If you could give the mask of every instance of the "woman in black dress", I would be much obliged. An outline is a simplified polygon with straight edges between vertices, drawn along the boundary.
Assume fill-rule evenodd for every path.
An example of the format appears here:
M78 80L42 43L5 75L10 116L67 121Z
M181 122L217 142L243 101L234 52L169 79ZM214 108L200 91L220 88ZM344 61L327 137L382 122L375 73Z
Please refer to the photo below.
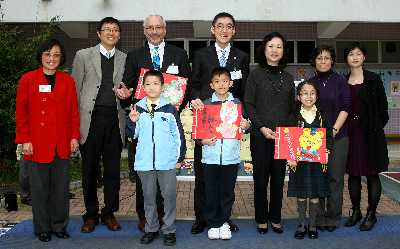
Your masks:
M258 233L265 234L268 230L268 222L270 222L272 230L277 233L283 233L283 228L281 222L281 216L283 189L286 165L286 160L274 160L274 149L275 127L287 124L290 117L294 112L295 92L295 88L293 78L290 74L283 70L285 65L284 61L286 45L284 37L279 32L273 32L265 36L260 50L259 55L262 60L260 67L252 71L249 76L247 82L244 101L246 110L252 123L250 146L253 164L255 218ZM268 204L267 195L268 181L270 180L270 201Z
M349 227L354 226L362 219L362 215L360 207L361 193L361 176L366 176L367 180L368 194L368 206L367 213L359 228L362 231L367 231L372 229L377 220L375 215L381 194L381 184L378 173L387 170L389 161L386 141L383 128L389 120L387 99L381 78L375 73L363 69L363 64L366 54L365 49L357 42L345 50L345 57L350 68L350 74L347 76L352 98L349 116L349 154L346 172L349 174L348 187L352 205L352 214L344 225Z

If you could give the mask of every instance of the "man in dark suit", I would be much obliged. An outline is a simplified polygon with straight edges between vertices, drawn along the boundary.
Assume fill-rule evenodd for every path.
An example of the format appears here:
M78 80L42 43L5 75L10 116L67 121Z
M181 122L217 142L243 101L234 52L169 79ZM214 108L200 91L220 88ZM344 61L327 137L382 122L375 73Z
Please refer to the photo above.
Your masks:
M190 67L186 51L182 49L165 43L164 39L166 35L166 23L162 16L158 15L151 15L146 17L143 24L144 32L147 41L143 47L135 49L129 52L127 56L123 81L126 85L134 89L135 91L141 68L154 69L188 78L190 77ZM136 209L139 219L138 228L143 231L145 223L145 218L142 187L139 177L136 177ZM133 167L136 147L136 141L128 141L128 148L131 159L129 163L130 167ZM157 209L159 213L159 217L161 220L163 212L162 198L158 188L157 199ZM133 102L135 103L139 100L133 99ZM184 107L186 101L180 106Z
M200 50L195 53L194 60L192 65L191 100L192 108L203 108L203 100L210 98L212 94L212 90L210 86L211 78L211 73L214 68L219 66L226 67L231 73L231 77L234 83L230 91L234 97L243 100L245 85L249 71L249 58L247 54L240 50L231 46L231 42L235 33L235 21L233 15L223 12L215 16L212 23L211 32L215 37L215 44ZM202 233L207 224L204 216L202 210L205 204L203 172L201 161L202 154L201 144L196 142L194 150L195 189L194 192L194 206L196 219L191 230L192 234ZM238 227L229 220L231 231L237 231Z

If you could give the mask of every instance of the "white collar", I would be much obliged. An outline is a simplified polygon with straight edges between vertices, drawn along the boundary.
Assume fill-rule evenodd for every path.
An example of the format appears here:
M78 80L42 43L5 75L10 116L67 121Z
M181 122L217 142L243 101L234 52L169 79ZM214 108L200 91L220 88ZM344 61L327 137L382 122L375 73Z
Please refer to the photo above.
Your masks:
M308 124L311 124L314 120L316 116L317 108L314 104L310 111L305 109L301 105L300 113L301 115L305 120Z
M156 46L157 48L158 46L159 52L161 48L163 50L165 46L165 42L164 40L158 45L154 45L149 42L148 41L148 45L150 49L151 52Z
M107 55L108 51L110 54L110 58L114 56L115 52L115 47L113 47L113 49L109 51L110 50L107 50L100 42L100 53L107 57Z
M220 47L217 43L218 42L213 43L215 44L215 46L217 53L223 50L226 50L224 51L229 53L230 52L231 44L229 43L227 47L224 48L224 49Z

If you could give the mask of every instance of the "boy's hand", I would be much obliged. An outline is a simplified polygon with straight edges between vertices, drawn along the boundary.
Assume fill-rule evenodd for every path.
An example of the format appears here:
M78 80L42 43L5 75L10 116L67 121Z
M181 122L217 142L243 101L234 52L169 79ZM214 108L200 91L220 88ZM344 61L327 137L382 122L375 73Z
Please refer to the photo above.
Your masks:
M208 145L210 146L215 145L217 139L215 138L217 137L214 137L210 139L203 139L201 140L203 145Z
M201 100L197 98L197 99L191 101L191 105L194 109L199 110L200 110L204 109L204 105L202 101Z
M113 90L118 98L122 99L126 99L130 97L132 95L133 89L133 88L128 89L124 83L122 82L120 82L118 87L114 87Z
M240 127L242 131L244 131L248 129L249 127L250 129L250 122L246 119L244 119L243 116L240 123Z
M71 139L70 146L71 144L71 152L77 152L78 148L79 148L79 144L77 139Z
M176 167L174 168L179 169L180 169L182 165L181 163L176 163Z
M33 155L33 148L32 143L28 142L29 143L23 143L22 146L22 150L24 155Z
M140 114L136 109L136 105L131 105L130 108L129 118L130 118L132 122L137 122L139 118Z

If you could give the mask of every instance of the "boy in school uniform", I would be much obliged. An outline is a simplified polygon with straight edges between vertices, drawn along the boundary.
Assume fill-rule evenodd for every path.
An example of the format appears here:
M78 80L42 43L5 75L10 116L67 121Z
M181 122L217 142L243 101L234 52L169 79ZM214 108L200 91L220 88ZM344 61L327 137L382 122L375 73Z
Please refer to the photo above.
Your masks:
M131 107L131 111L127 123L127 132L128 136L134 139L138 139L135 157L134 169L136 170L142 183L144 200L144 205L146 221L145 228L145 233L140 241L143 244L150 244L159 234L159 230L160 226L157 213L156 203L157 181L158 181L164 202L164 213L161 231L164 236L164 245L171 246L176 244L175 226L176 210L176 167L180 167L180 164L184 158L186 151L185 139L182 126L177 109L166 100L161 94L164 82L162 72L154 70L150 70L144 74L144 90L147 96Z
M240 140L234 139L218 139L214 137L210 139L202 139L202 158L201 160L204 172L205 190L205 201L204 216L209 227L208 234L208 239L222 239L226 240L232 237L230 226L228 222L230 218L232 208L235 198L234 191L240 159ZM205 100L203 104L220 103L230 101L236 104L240 104L240 100L233 97L229 90L233 83L231 79L231 75L228 69L221 67L216 67L211 74L211 81L210 85L214 92L211 98ZM240 129L244 130L250 127L250 123L242 118L240 125Z

